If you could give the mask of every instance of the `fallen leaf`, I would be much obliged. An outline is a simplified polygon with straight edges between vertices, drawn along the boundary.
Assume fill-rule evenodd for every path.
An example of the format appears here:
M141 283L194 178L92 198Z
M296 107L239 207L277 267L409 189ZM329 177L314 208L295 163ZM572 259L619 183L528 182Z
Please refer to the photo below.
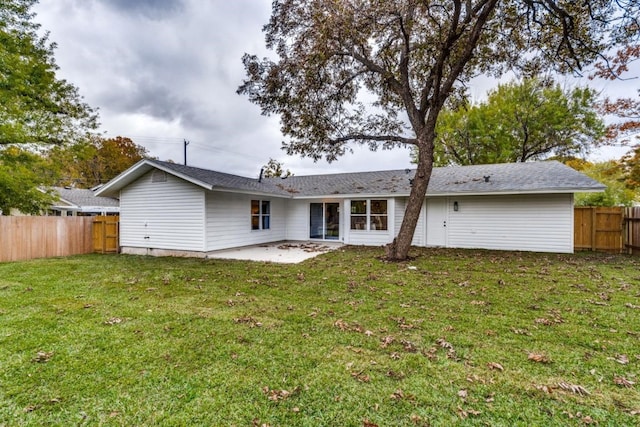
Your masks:
M301 388L297 387L291 392L283 389L281 390L274 390L276 389L271 390L268 386L264 386L262 390L269 400L275 401L275 402L287 399L294 394L298 393Z
M26 407L25 407L23 411L27 413L33 412L34 411L39 408L39 405L30 405Z
M118 324L122 323L123 320L120 318L116 317L112 317L110 318L104 322L105 325L109 325L109 326Z
M403 379L405 376L406 375L402 372L396 372L392 370L388 370L386 374L388 378L389 377L395 379Z
M352 372L351 375L353 378L361 382L365 383L369 383L370 381L370 377L362 371L358 372Z
M631 381L623 377L617 376L615 377L614 378L614 383L620 386L631 388L636 383L633 381Z
M629 362L628 356L624 354L620 354L622 355L616 355L615 358L609 357L608 360L612 360L624 365L628 364Z
M466 399L468 395L468 394L467 390L463 389L457 392L457 396L463 399Z
M233 320L234 322L240 324L248 324L250 328L258 327L262 327L262 323L250 316L243 316L245 317L235 318Z
M385 348L396 340L395 339L393 336L386 336L382 338L382 343L380 344L381 348Z
M345 331L349 329L349 326L347 322L346 323L343 319L339 319L334 322L334 327L336 327L343 331Z
M538 353L534 353L530 352L529 354L528 352L528 360L530 360L539 363L550 363L551 361L546 355Z
M402 390L400 388L390 395L390 397L391 399L396 400L401 400L403 397L404 399L404 394Z
M489 362L487 365L489 369L495 370L504 371L504 367L500 364L495 362Z
M363 422L363 427L378 427L378 425L372 422L367 419L366 418Z
M591 393L586 390L583 386L572 384L564 382L561 382L557 384L558 387L564 390L569 391L573 393L581 395L581 396L590 395Z
M34 358L31 359L32 362L37 363L45 363L49 361L53 355L54 353L53 351L49 352L39 351Z
M408 352L413 353L417 352L417 348L416 348L415 344L410 341L406 340L401 340L401 344L402 344L405 351Z
M625 306L625 307L635 309L640 309L640 305L635 305L630 303L626 303Z
M552 388L546 385L534 385L534 387L538 390L542 391L547 394L552 394Z

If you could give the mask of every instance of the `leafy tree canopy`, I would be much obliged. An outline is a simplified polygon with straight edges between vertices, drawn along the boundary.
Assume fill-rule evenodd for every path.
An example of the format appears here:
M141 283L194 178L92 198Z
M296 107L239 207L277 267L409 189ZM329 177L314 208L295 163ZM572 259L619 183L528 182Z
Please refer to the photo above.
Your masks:
M596 180L607 186L606 190L601 193L578 193L575 197L575 205L580 206L632 206L635 201L640 201L640 194L627 184L625 170L621 162L613 160L608 161L593 163L588 162L580 164L576 162L568 162L567 164L577 169Z
M349 150L349 143L367 144L372 148L391 148L404 144L415 146L417 151L417 170L397 240L387 248L390 259L406 259L433 167L437 117L448 99L461 93L466 82L479 73L502 75L505 71L515 69L532 76L544 68L562 72L579 71L617 45L638 42L640 3L636 0L585 1L555 0L453 0L449 1L385 0L273 0L271 20L264 28L267 47L275 52L274 59L247 54L243 59L247 77L237 91L261 107L263 113L280 115L282 133L288 139L282 144L288 153L334 160Z
M50 193L42 191L39 187L53 184L54 178L48 169L47 164L41 156L18 146L0 146L0 210L3 215L10 215L14 209L26 214L39 214L42 210L47 208L54 199Z
M148 158L148 152L146 148L136 144L129 138L119 136L111 139L93 138L70 146L55 147L49 152L48 157L51 168L60 170L60 178L57 185L76 185L83 188L90 188L107 182L143 158Z
M48 42L48 33L43 36L38 35L39 24L33 22L34 14L30 11L37 0L0 0L0 144L50 143L57 144L78 140L97 127L97 114L83 101L76 87L70 83L56 77L57 66L54 57L55 44Z
M269 162L263 168L263 175L266 177L279 177L284 178L294 175L289 169L284 170L284 164L276 160L277 159L270 158Z
M640 194L640 144L635 145L628 153L623 156L620 162L624 170L624 178L626 186L635 190Z
M571 156L585 153L604 136L605 127L596 110L596 92L587 88L576 88L565 91L559 85L536 78L501 85L489 92L487 100L475 105L464 103L456 109L443 109L439 116L436 129L435 162L439 165L462 165L519 162L542 159L551 155Z

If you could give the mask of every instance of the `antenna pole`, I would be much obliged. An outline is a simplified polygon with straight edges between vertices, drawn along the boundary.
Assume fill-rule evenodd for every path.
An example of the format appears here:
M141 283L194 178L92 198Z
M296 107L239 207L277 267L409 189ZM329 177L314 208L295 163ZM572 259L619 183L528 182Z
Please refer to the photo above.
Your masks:
M189 140L188 142L185 138L184 141L184 164L186 167L187 163L187 147L189 144Z

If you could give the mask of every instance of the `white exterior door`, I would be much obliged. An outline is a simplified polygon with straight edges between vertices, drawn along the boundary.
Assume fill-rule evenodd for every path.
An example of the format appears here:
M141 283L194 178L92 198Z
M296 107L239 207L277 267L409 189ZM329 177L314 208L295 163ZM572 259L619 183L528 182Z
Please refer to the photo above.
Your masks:
M436 246L447 247L447 232L448 210L448 206L446 198L439 198L435 199L427 199L427 213L426 242L427 246Z

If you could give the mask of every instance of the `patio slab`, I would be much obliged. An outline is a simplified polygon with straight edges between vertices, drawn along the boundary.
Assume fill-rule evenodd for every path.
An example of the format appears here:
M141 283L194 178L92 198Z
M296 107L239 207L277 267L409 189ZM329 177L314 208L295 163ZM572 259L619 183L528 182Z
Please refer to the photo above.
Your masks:
M206 255L208 259L227 259L257 261L280 263L298 263L343 246L343 243L333 242L313 242L286 241L250 246L210 252Z

